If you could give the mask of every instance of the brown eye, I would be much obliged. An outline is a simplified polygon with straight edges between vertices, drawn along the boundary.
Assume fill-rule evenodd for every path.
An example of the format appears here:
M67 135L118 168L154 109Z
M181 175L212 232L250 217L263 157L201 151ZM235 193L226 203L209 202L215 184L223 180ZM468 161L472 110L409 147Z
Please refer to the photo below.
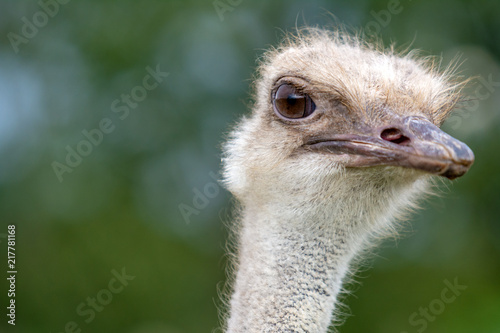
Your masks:
M316 107L314 103L310 97L306 94L299 92L293 85L289 84L282 84L276 91L274 95L273 104L275 111L280 115L286 118L297 119L306 117L313 113Z

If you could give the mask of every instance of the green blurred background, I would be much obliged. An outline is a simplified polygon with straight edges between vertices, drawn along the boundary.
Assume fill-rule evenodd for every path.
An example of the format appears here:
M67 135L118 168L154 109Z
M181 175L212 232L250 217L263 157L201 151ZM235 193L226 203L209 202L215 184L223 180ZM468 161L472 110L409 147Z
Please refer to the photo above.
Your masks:
M371 266L358 274L355 295L344 300L350 308L341 332L415 332L423 326L410 325L409 316L439 298L447 280L457 280L468 288L429 322L425 332L500 332L500 162L498 132L500 124L500 9L499 1L466 1L396 0L328 1L252 1L242 0L192 1L61 1L57 13L53 1L43 0L51 16L42 13L42 5L36 1L1 0L0 5L0 279L0 332L63 332L75 325L84 332L218 332L218 289L225 283L225 227L230 215L229 193L214 184L213 175L219 177L220 145L223 135L247 108L250 79L260 55L297 24L331 25L333 14L340 23L380 33L387 45L392 42L423 49L425 54L442 55L446 62L461 53L463 75L482 77L466 91L472 101L445 124L446 131L469 144L476 154L476 162L467 176L452 183L447 181L413 218L402 239L385 242ZM8 223L17 225L17 254L16 327L7 324L6 235ZM68 147L85 151L83 130L92 131L107 117L115 127L80 163L57 179L52 162L65 163ZM169 73L159 85L148 91L141 88L148 67ZM118 293L109 292L114 273L123 271L132 277ZM113 103L132 91L140 100L137 104ZM87 302L96 296L104 305L93 308ZM211 195L204 201L195 193L206 190ZM189 207L191 215L185 219L179 209ZM34 31L28 27L34 22L40 26Z

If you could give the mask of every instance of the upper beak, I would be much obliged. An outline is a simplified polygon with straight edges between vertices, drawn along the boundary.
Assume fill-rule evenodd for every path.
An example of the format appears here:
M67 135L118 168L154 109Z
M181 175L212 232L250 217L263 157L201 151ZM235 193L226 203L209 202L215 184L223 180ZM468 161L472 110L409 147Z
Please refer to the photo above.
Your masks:
M420 170L452 179L462 176L468 171L474 160L474 154L467 145L449 135L427 120L419 117L408 117L391 126L386 126L380 129L373 135L343 134L337 134L322 138L318 137L312 138L305 145L311 148L327 151L331 153L348 155L346 166L351 167L358 167L382 165L398 166Z

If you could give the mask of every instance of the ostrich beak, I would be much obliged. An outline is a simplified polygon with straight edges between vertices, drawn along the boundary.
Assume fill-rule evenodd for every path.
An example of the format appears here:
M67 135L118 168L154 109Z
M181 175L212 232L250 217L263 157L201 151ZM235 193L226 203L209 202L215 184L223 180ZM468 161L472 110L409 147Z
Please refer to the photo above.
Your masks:
M326 137L314 137L304 145L312 149L331 153L344 155L346 159L345 167L364 167L380 165L397 166L415 169L452 179L462 176L468 171L474 160L474 154L467 145L444 132L426 119L419 117L408 117L391 126L385 126L370 135L348 134L336 134Z

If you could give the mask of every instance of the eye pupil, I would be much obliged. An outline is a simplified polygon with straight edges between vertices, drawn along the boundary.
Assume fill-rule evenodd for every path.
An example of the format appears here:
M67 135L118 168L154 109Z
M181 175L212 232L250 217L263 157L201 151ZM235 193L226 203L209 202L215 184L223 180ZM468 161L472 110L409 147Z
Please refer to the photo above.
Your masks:
M315 107L314 103L309 96L298 91L299 90L290 84L282 84L276 91L274 95L274 99L273 103L275 111L280 115L286 118L296 119L301 118L307 117L313 112Z
M297 99L297 97L290 95L287 98L287 103L291 105L294 105L296 103Z

